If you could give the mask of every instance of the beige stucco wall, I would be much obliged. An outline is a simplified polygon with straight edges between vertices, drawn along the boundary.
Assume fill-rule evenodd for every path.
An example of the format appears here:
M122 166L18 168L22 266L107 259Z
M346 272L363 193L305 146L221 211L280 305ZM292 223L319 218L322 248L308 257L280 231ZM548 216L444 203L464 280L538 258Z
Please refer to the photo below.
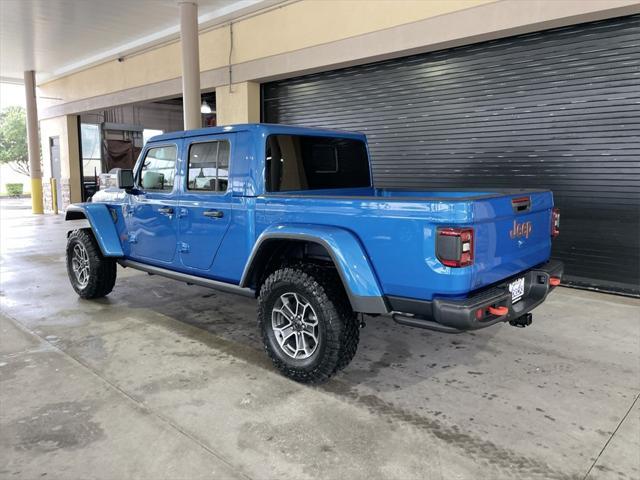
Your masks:
M40 135L42 156L43 178L43 183L49 182L52 175L49 141L50 137L60 136L61 183L63 190L63 198L59 200L59 207L65 207L67 203L81 202L81 184L79 164L79 142L77 126L77 115L66 115L40 121Z
M128 58L124 62L110 61L99 65L38 86L40 96L59 99L64 103L83 98L87 98L126 89L180 76L180 69L181 61L179 43L174 43Z
M234 23L232 63L238 64L255 59L293 51L407 23L489 3L497 0L378 0L374 1L352 0L331 1L327 0L302 0ZM125 58L121 63L115 60L39 85L41 96L61 99L66 102L97 96L179 77L181 61L179 44L176 42ZM200 34L200 66L202 71L223 67L229 63L230 27L226 25Z
M201 89L210 91L228 83L263 82L297 75L441 49L540 30L640 12L640 0L338 0L298 0L233 22L233 49L230 53L230 28L228 24L200 33ZM42 119L181 95L179 43L172 42L125 56L122 62L114 60L39 85L39 112ZM230 112L228 118L236 118L236 113ZM219 115L226 114L218 108Z
M234 84L230 87L227 85L216 88L216 95L217 125L228 125L240 123L252 123L260 121L260 84L255 82L241 82L243 83Z
M456 11L496 1L492 0L352 0L329 1L321 0L305 0L253 17L234 25L234 63L238 63L334 41Z

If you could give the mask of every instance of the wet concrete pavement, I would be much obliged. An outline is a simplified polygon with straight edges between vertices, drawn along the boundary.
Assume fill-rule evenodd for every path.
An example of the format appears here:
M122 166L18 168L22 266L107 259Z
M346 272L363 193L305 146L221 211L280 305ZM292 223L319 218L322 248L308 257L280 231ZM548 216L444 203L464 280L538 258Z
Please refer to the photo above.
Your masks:
M1 212L0 419L0 478L158 478L353 478L444 479L560 478L640 479L640 402L635 402L640 391L640 300L560 288L534 313L534 324L526 329L498 326L474 333L452 336L397 326L388 318L368 318L355 360L344 372L321 387L301 386L276 374L263 352L256 326L254 301L120 268L117 284L109 298L87 302L76 297L65 276L64 249L67 227L61 217L33 216L17 202L0 201Z

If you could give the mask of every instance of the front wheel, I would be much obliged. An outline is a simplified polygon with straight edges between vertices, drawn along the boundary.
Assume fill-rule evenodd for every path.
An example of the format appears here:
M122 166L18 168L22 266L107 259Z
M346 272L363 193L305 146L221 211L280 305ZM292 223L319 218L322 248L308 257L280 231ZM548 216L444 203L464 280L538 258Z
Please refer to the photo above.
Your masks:
M349 364L355 353L359 338L359 326L355 315L350 306L335 270L312 264L304 264L299 266L281 268L270 275L261 287L258 302L258 321L266 351L275 365L285 376L304 383L319 383L325 381L332 375Z
M70 232L68 239L66 253L67 271L72 287L81 298L92 299L103 297L110 293L115 285L117 266L114 259L103 256L92 232L86 228Z

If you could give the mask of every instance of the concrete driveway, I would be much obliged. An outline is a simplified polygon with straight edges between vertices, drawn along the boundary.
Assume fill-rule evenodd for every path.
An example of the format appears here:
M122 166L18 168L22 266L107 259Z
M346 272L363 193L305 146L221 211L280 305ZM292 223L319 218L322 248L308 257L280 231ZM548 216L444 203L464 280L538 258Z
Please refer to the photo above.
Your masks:
M473 333L453 336L397 326L389 318L368 318L355 360L344 372L321 387L301 386L278 375L267 360L257 335L254 301L120 269L116 288L106 300L80 301L67 282L64 259L66 225L60 217L31 215L17 203L2 201L0 355L0 478L99 479L289 478L294 479L489 479L640 478L640 318L640 300L560 288L535 312L533 326L522 330L503 325Z

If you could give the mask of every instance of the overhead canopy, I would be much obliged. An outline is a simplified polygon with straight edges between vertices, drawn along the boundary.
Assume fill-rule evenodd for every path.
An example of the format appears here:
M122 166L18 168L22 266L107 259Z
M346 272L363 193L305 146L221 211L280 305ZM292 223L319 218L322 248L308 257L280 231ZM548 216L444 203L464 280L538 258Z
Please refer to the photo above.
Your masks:
M60 76L155 45L179 38L179 17L177 0L19 0L0 0L0 82L21 83L24 70L36 70L38 82L54 77ZM199 7L199 25L201 29L240 17L281 2L283 0L196 0Z

